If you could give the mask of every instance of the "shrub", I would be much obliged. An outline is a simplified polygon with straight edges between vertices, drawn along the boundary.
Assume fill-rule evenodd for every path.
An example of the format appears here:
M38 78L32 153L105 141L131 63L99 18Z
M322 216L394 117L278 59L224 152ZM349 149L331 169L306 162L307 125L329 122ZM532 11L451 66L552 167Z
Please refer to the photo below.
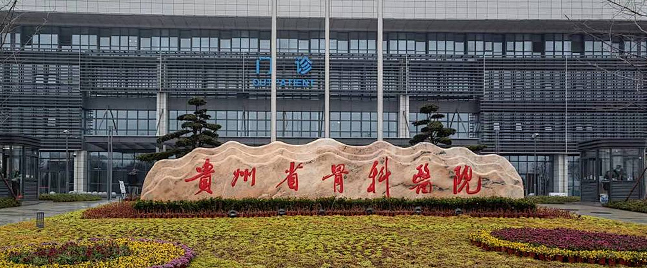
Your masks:
M579 202L581 197L577 196L527 196L526 199L536 204L561 204L575 202Z
M139 211L148 212L186 212L209 211L227 211L231 210L244 211L275 211L279 209L292 210L304 210L309 211L322 209L327 210L349 210L358 209L363 210L370 207L375 210L388 210L392 211L403 210L413 210L416 206L424 210L454 210L459 208L467 212L472 210L487 211L495 211L499 210L510 211L523 211L536 209L536 205L532 202L524 199L516 199L496 197L456 198L436 198L416 199L412 200L400 198L356 199L350 199L329 197L316 199L294 198L259 199L255 198L239 199L231 199L213 198L194 201L171 201L165 202L157 201L139 200L134 203L134 208Z
M618 209L631 211L638 212L647 213L647 200L630 200L628 201L613 201L607 204L608 207Z
M177 212L179 211L148 211L136 210L134 206L136 202L128 201L108 204L83 211L82 218L87 219L120 218L189 218L200 217L204 218L227 217L229 210L224 209L220 210L200 210ZM519 210L497 210L473 209L468 211L464 211L462 214L474 217L520 218L574 218L574 214L564 210L549 208L535 208L537 209ZM321 215L328 216L333 215L356 216L369 214L365 208L355 207L353 208L340 208L328 210L285 209L285 215L290 216L298 215L303 216L312 216ZM278 210L254 210L245 209L237 210L239 217L257 217L278 216ZM415 209L399 209L395 210L383 209L374 209L370 214L386 216L407 215L416 215ZM443 217L456 216L456 211L451 209L423 209L419 214L423 216L439 216Z
M42 194L39 196L39 200L50 200L56 202L66 202L87 201L97 201L102 199L100 196L88 194L72 194L58 193L56 194Z
M19 202L12 198L0 198L0 208L15 207L19 206L22 204Z

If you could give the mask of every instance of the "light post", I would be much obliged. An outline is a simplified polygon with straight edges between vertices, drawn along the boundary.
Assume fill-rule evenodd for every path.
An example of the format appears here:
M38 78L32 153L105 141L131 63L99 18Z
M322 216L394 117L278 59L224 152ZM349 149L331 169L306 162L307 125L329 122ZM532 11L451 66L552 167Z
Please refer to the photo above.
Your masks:
M537 162L537 138L539 135L539 133L533 133L532 136L532 138L534 142L534 169L533 167L534 173L534 189L535 195L539 195L539 186L538 181Z
M494 123L495 137L495 150L496 154L499 154L499 135L500 127L499 123Z
M66 146L65 153L66 157L65 166L65 173L66 171L65 180L65 185L69 184L69 145L68 141L69 135L69 130L65 129L67 130L63 130L63 132L65 135L65 148ZM60 187L60 183L59 186ZM59 189L60 192L60 188Z

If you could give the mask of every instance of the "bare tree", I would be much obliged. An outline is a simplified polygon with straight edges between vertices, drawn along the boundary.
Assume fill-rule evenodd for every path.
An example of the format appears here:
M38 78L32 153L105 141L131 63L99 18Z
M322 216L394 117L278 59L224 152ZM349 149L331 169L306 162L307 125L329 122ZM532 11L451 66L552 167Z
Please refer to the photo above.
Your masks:
M20 40L15 40L11 38L11 34L16 32L16 30L19 25L18 23L21 18L26 12L17 10L19 0L0 0L0 68L10 63L17 63L17 56L21 51L20 45ZM0 127L9 117L9 113L5 105L12 95L12 91L3 89L0 92L3 92L0 96ZM49 13L44 16L42 23L35 27L34 35L39 33L46 23ZM33 39L33 36L28 36L28 43ZM17 45L18 47L12 49L12 45Z
M635 75L631 76L627 76L623 72L616 69L612 69L602 66L595 62L584 59L576 59L579 61L583 61L599 70L612 74L621 79L626 79L634 82L637 92L643 90L647 73L647 0L604 0L608 7L613 10L613 16L604 27L586 22L576 21L576 31L581 32L596 42L602 42L604 51L614 59L616 59L625 64L624 69L628 69L633 71ZM626 103L623 107L614 107L616 111L632 106L636 107L640 110L647 111L647 108L641 99ZM636 189L644 178L645 171L644 169L641 177L637 179L631 191L624 201L627 201L631 195Z

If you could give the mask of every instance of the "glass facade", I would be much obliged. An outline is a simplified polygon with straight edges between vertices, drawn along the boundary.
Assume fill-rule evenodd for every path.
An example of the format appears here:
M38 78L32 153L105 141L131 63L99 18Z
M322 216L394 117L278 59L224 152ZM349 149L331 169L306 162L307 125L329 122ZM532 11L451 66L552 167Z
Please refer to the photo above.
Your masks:
M38 148L28 143L23 144L19 142L9 142L3 143L1 135L0 137L0 173L7 181L11 188L7 187L4 183L0 183L0 197L10 197L14 195L19 196L27 200L33 200L37 199L38 189ZM14 190L13 194L9 191Z
M568 194L574 196L580 196L581 192L581 181L580 156L567 156L568 164L568 173L567 177L568 181Z
M74 178L73 174L74 166L74 156L73 152L69 152L69 156L67 158L67 162L69 174L66 177L66 156L65 152L51 152L41 151L40 154L39 164L40 174L39 193L47 193L51 192L62 193L67 193L74 189Z
M117 193L119 189L119 180L123 181L130 186L136 186L141 187L145 178L146 174L152 166L152 164L136 160L135 157L142 153L128 152L113 152L113 163L112 190ZM88 164L87 177L88 178L87 192L107 192L107 176L108 172L107 165L109 157L107 152L88 152ZM137 171L136 179L133 183L129 183L129 178L128 174L136 169Z
M508 155L504 156L515 168L521 177L522 178L526 194L545 195L552 191L554 183L553 156L547 155L538 155L535 162L535 155Z
M110 127L117 128L113 133L114 136L156 136L156 118L155 111L147 110L87 110L85 113L85 125L86 123L85 135L90 135L107 136Z
M14 33L8 35L4 49L53 50L57 49L66 50L151 51L187 51L253 53L270 52L270 31L240 30L166 29L106 28L78 27L43 27L36 35L34 26L22 26ZM385 53L394 54L468 55L485 56L512 56L516 57L539 56L562 56L566 55L599 57L623 55L636 57L647 55L647 44L643 36L614 37L559 33L549 34L526 34L522 33L506 34L474 33L425 33L387 32L384 36ZM325 49L323 43L324 36L322 31L279 31L277 43L279 52L295 53L323 53ZM376 32L338 32L331 32L331 54L376 54Z
M270 112L260 111L207 111L211 118L208 122L220 124L222 128L218 131L219 135L225 137L270 137ZM347 112L331 111L331 138L377 138L377 112ZM323 137L323 112L315 111L277 111L277 136L282 137L305 137L310 138ZM384 112L384 137L397 137L397 113ZM177 120L177 116L193 112L173 110L169 112L169 131L175 131L181 128L182 121Z

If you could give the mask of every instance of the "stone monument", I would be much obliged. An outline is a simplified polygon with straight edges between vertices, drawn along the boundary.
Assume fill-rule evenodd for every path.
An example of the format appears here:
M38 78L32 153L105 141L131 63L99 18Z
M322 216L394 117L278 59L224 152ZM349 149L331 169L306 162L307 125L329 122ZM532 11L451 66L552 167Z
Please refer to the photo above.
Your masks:
M254 147L231 141L216 148L198 148L181 158L158 161L147 175L143 187L141 199L165 201L172 200L196 200L215 197L230 198L266 198L289 197L311 198L328 197L363 198L395 197L400 198L454 197L497 196L515 198L522 198L524 193L521 179L514 167L503 157L496 155L478 155L465 148L460 147L444 149L429 143L421 143L405 149L379 140L367 146L348 146L332 139L320 139L304 145L291 145L277 141L264 146Z

